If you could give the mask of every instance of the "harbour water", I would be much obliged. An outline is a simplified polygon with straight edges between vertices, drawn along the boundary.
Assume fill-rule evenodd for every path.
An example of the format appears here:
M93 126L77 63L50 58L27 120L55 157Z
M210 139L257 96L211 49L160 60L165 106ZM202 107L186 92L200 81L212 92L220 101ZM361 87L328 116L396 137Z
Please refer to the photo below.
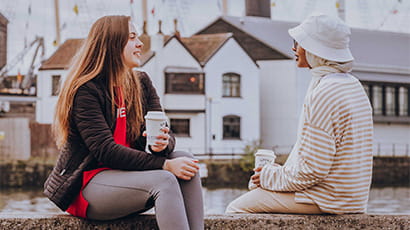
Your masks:
M0 214L4 213L27 214L52 213L62 213L58 208L42 195L42 191L38 189L2 189L0 192ZM401 214L410 215L410 187L386 187L382 188L371 188L367 213L376 214ZM204 204L206 214L222 214L229 202L247 191L246 189L230 188L217 188L215 189L203 188Z

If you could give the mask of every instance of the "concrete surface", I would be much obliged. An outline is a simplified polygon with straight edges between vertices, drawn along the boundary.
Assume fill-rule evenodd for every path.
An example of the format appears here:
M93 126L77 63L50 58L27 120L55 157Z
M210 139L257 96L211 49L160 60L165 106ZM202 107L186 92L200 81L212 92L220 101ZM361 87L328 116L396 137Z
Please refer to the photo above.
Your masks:
M391 229L410 230L410 215L379 215L369 214L347 215L295 215L273 214L237 214L235 215L207 215L205 218L205 229L238 230L259 229L304 229L302 230L319 229L329 230L338 229ZM87 230L113 230L132 229L145 230L158 229L154 215L137 215L113 221L108 221L104 222L85 220L62 214L44 214L30 215L0 214L0 229L21 229L25 230L42 229L61 229L72 230L76 229Z

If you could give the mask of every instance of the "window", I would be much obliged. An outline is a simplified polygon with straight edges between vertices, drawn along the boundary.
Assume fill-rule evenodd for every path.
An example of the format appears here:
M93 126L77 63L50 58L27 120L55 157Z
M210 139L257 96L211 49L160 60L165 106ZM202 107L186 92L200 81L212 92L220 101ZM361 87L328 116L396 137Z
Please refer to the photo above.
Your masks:
M171 130L176 136L180 136L189 137L190 135L190 119L170 119L171 126Z
M399 88L398 102L399 110L399 116L408 116L410 115L409 106L409 96L410 98L409 91L409 87L406 87L402 86L400 87Z
M409 107L410 96L409 94L410 84L393 83L375 82L363 82L364 89L365 89L370 99L373 108L373 112L375 116L395 117L410 117L410 105Z
M376 85L371 88L372 90L372 99L373 111L374 115L382 115L382 101L383 103L382 87L380 86Z
M391 86L386 86L385 89L385 99L386 115L389 116L395 116L396 114L395 92L395 88Z
M53 75L52 78L52 94L50 95L55 96L57 96L59 92L60 87L60 83L61 75Z
M202 73L165 73L166 81L166 92L164 93L181 94L204 94L204 74Z
M227 73L223 75L223 97L240 97L240 87L241 89L240 80L240 75L233 73Z
M223 138L226 139L240 139L240 116L230 115L228 116L223 117Z

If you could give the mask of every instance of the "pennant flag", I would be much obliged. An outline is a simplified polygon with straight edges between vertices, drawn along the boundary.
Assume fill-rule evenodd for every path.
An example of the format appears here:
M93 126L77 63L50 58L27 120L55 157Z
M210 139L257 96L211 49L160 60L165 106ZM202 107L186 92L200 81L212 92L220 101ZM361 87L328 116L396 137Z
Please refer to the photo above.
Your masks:
M155 15L155 8L156 7L152 8L151 13L153 15Z
M398 10L396 9L392 11L393 14L397 14L398 12Z
M73 8L74 13L77 15L79 14L79 11L78 6L76 3Z
M20 72L21 71L18 71L17 78L18 85L19 84L23 83L22 82L23 77Z

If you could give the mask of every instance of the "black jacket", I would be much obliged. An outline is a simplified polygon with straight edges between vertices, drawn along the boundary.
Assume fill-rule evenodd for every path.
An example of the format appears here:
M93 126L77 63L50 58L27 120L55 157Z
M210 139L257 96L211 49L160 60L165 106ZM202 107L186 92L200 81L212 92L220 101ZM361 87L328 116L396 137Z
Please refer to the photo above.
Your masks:
M45 183L44 188L44 194L61 209L65 211L79 192L81 188L83 172L97 168L100 161L104 166L114 169L129 170L140 170L161 169L165 160L167 155L173 151L175 144L175 139L172 134L167 148L159 153L149 154L144 151L146 142L146 138L141 135L135 142L130 143L131 148L114 143L113 134L115 126L115 117L112 117L111 110L112 110L110 96L109 98L107 79L103 76L99 76L88 82L80 87L75 95L71 115L69 136L66 144L60 153L59 158L54 168ZM161 107L158 96L149 78L146 73L142 72L139 74L143 95L143 99L142 103L144 116L149 111L160 111ZM142 124L141 133L146 129Z

